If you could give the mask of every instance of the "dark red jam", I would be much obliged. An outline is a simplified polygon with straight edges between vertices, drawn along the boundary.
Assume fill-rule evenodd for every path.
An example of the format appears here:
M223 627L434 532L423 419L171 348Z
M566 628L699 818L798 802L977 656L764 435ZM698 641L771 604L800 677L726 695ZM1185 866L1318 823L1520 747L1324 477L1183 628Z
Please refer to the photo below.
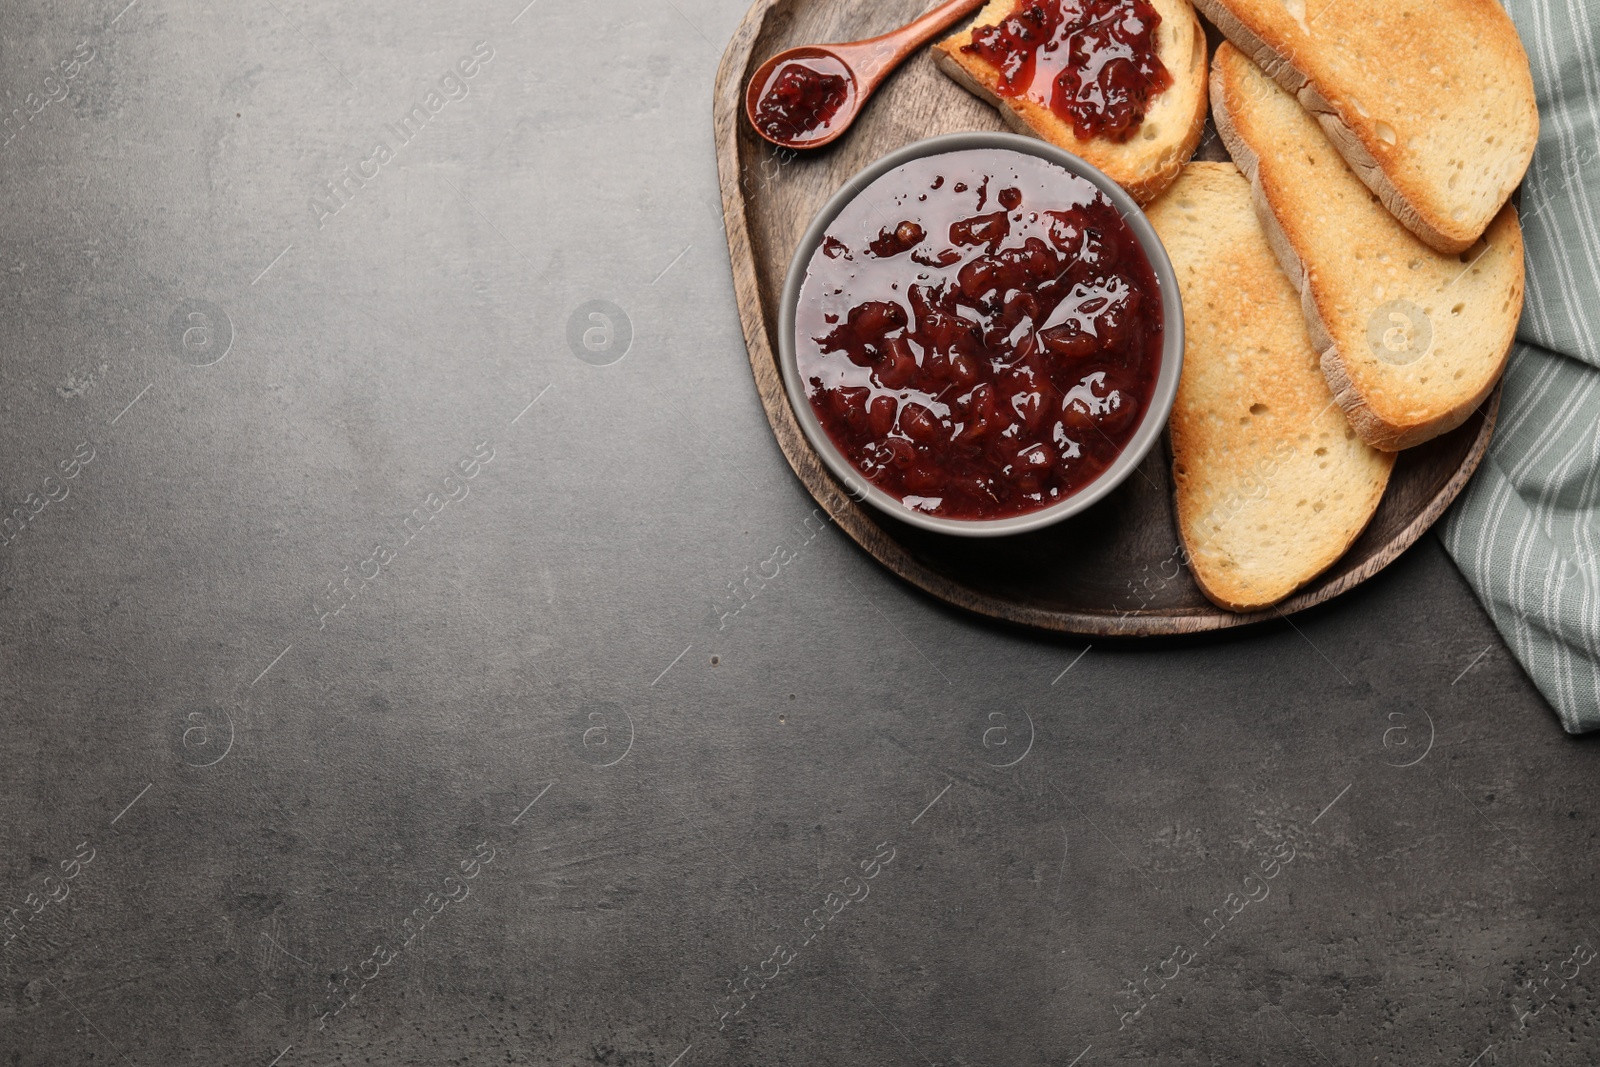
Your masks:
M975 29L965 51L978 55L1001 72L997 93L1004 97L1027 96L1072 125L1080 140L1098 136L1122 143L1133 137L1142 123L1152 98L1172 85L1172 77L1158 55L1154 34L1162 19L1147 0L1018 0L1012 14L1000 23Z
M1023 514L1057 503L1096 479L1128 445L1152 399L1160 364L1163 330L1159 284L1136 237L1109 199L1091 183L1039 158L1008 150L978 149L915 159L877 179L836 217L810 263L799 299L796 324L797 366L811 404L831 440L874 485L919 512L954 519L997 519Z
M756 110L755 123L758 129L772 141L799 146L816 140L830 129L833 121L848 100L852 82L848 69L831 55L793 60L780 64L772 73L762 90Z

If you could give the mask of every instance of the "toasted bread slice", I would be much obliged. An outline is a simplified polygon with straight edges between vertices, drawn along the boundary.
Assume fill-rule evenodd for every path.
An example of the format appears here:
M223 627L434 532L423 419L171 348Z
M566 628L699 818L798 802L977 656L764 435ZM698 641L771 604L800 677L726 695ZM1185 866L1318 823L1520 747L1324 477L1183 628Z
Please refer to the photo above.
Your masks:
M1170 428L1178 526L1194 577L1207 596L1223 608L1244 613L1276 604L1334 563L1367 525L1385 490L1395 457L1362 443L1334 403L1307 334L1297 294L1279 268L1255 214L1248 183L1230 163L1193 162L1147 212L1174 264L1185 311L1185 359Z
M1214 59L1212 95L1217 126L1237 165L1251 181L1261 218L1282 267L1301 292L1307 322L1329 384L1358 434L1373 446L1390 451L1413 446L1459 426L1493 389L1508 357L1522 305L1524 282L1523 243L1515 207L1504 205L1479 244L1458 255L1438 253L1400 225L1350 169L1309 114L1241 52L1225 42Z
M1406 227L1433 248L1452 254L1465 250L1482 236L1527 171L1538 136L1538 113L1528 59L1512 21L1495 0L1195 0L1204 13L1224 34L1315 116L1348 165Z
M1018 0L989 0L969 27L934 45L934 56L941 69L962 86L996 106L1008 123L1020 132L1047 140L1099 167L1140 203L1148 202L1173 182L1182 166L1194 153L1203 132L1207 113L1206 42L1190 0L1150 0L1162 20L1156 31L1157 53L1172 77L1172 85L1152 99L1142 125L1129 141L1121 143L1095 136L1085 141L1045 105L1026 97L1005 98L997 94L1000 72L981 57L961 50L971 42L973 28L1001 23L1012 14Z

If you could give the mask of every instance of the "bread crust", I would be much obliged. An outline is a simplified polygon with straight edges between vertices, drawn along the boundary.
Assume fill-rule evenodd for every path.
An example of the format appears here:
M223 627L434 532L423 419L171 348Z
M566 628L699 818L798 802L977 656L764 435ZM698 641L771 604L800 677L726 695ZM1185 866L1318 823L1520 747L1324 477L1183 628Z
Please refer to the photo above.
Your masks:
M998 94L999 72L980 57L961 51L970 42L973 27L998 23L1011 13L1015 0L990 0L971 25L934 45L934 59L939 68L961 86L997 108L1007 123L1018 132L1049 141L1101 168L1140 204L1148 203L1172 183L1200 143L1208 110L1206 40L1190 0L1150 0L1163 19L1157 31L1157 51L1173 77L1173 85L1155 98L1143 128L1130 142L1120 143L1101 138L1079 139L1071 126L1045 107L1029 99L1002 97ZM1157 134L1151 139L1142 135L1153 126Z
M1303 230L1293 200L1301 191L1264 182L1261 156L1255 142L1271 140L1275 149L1293 152L1294 148L1264 131L1253 135L1242 128L1241 110L1248 92L1239 82L1248 75L1248 59L1229 42L1214 56L1211 91L1217 128L1237 167L1248 178L1256 210L1269 244L1287 276L1299 291L1311 342L1321 356L1322 369L1335 398L1358 435L1377 449L1396 451L1412 447L1458 427L1483 403L1500 377L1512 348L1523 295L1522 239L1515 208L1506 203L1485 234L1484 254L1491 246L1500 250L1496 265L1509 272L1512 294L1503 313L1491 317L1489 338L1474 340L1482 348L1471 369L1473 388L1446 401L1439 400L1421 412L1399 413L1383 402L1380 382L1355 367L1352 354L1360 330L1353 327L1334 287L1341 279L1320 279L1305 260L1318 251L1315 240ZM1429 270L1437 260L1424 249L1411 253L1429 261ZM1352 233L1349 240L1361 241L1360 233ZM1472 269L1474 258L1461 275Z
M1363 95L1374 101L1385 96L1381 80L1351 74L1357 64L1339 62L1368 41L1345 41L1325 23L1315 33L1305 21L1305 1L1261 0L1194 0L1225 36L1313 115L1349 166L1403 225L1431 247L1445 253L1460 253L1478 241L1523 177L1537 143L1539 122L1529 62L1513 23L1494 0L1419 0L1403 12L1411 40L1391 40L1389 70L1408 65L1425 68L1426 80L1451 75L1426 49L1441 32L1471 33L1471 53L1450 58L1458 76L1471 64L1487 68L1471 92L1432 92L1414 103L1410 125L1396 114L1377 113L1360 103ZM1454 191L1459 173L1441 169L1396 132L1460 117L1473 107L1499 109L1494 122L1468 115L1461 125L1479 132L1493 127L1486 143L1456 144L1458 170L1484 163L1484 193L1469 205ZM1361 25L1373 12L1346 10L1353 3L1395 11L1395 0L1338 0L1338 25ZM1332 6L1331 2L1310 16L1314 22Z

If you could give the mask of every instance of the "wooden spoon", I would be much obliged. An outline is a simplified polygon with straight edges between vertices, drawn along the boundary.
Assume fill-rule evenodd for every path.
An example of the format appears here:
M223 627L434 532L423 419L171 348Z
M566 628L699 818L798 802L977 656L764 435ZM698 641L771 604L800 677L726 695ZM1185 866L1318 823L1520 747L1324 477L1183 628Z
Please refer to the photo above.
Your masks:
M985 0L947 0L910 23L880 36L856 42L798 46L779 53L760 65L747 85L746 116L759 135L779 147L814 149L830 143L848 129L884 78L918 48L984 4ZM762 114L761 103L769 94L787 89L791 103ZM837 102L837 83L830 94L823 79L844 79L844 99Z

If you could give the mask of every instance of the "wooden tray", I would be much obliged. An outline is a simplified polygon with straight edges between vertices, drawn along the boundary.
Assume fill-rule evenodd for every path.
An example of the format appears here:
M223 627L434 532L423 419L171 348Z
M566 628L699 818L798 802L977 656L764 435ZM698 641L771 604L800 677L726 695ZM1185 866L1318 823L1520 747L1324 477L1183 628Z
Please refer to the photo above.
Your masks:
M927 0L756 0L723 55L714 90L714 123L721 191L737 300L757 389L781 449L802 482L844 531L892 572L944 601L996 619L1063 633L1128 637L1192 633L1240 626L1300 611L1330 599L1376 574L1419 538L1457 496L1485 454L1498 410L1500 389L1459 429L1400 455L1384 498L1366 531L1339 562L1279 607L1245 616L1218 609L1205 598L1182 563L1173 512L1168 449L1153 450L1138 473L1090 511L1042 531L994 541L953 538L918 530L851 500L812 451L790 409L776 362L777 300L798 239L826 199L856 172L900 145L950 131L1007 129L997 113L938 72L924 49L881 87L853 129L832 146L807 154L775 149L755 135L741 114L745 82L764 59L793 44L865 39L919 15ZM1204 158L1228 158L1209 127L1199 155Z

